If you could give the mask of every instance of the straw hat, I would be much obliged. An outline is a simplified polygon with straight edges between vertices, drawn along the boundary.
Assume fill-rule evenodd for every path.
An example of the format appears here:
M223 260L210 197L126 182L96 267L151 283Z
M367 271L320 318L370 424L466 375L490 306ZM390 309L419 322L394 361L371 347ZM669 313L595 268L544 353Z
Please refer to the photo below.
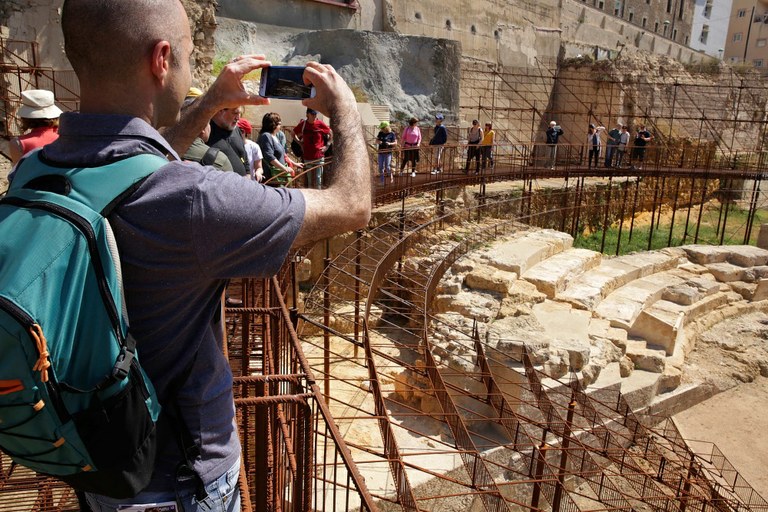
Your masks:
M26 90L21 93L22 99L22 105L18 114L20 118L35 119L55 119L59 117L62 112L54 103L54 95L51 91L45 90Z

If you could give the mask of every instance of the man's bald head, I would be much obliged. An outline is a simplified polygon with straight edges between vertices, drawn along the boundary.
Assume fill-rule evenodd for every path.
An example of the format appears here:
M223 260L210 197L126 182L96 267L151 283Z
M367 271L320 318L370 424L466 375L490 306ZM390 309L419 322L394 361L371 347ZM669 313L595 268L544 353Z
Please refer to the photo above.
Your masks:
M155 44L164 40L170 42L174 58L178 55L177 51L181 48L181 38L184 31L179 28L188 21L178 0L65 0L62 12L62 28L64 36L66 55L81 81L95 78L120 80L131 76L151 53Z

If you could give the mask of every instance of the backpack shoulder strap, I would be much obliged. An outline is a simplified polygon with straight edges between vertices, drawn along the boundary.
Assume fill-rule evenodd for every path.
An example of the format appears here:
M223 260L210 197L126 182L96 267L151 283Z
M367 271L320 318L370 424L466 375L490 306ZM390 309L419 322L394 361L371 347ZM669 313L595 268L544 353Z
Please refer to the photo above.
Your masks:
M140 154L98 167L80 167L72 168L58 167L45 163L37 155L27 160L23 168L18 169L10 188L9 195L21 189L27 189L53 192L68 196L105 216L126 197L135 191L145 178L169 162L166 158L153 154Z
M210 147L205 153L201 159L200 162L202 165L209 166L214 164L220 152L220 149L214 147Z

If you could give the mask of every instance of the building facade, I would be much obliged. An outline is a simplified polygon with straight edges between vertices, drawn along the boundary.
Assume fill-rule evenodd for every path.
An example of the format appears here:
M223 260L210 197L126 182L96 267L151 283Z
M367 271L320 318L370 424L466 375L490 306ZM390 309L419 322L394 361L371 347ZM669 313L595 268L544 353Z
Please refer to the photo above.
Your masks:
M731 15L733 0L695 0L690 47L694 49L702 51L710 56L722 59L728 35L728 21Z
M733 0L732 4L724 50L723 59L730 64L743 64L754 67L764 75L768 74L768 0Z
M688 46L691 41L692 24L694 16L694 0L581 0L586 4L638 26L648 32L668 38L677 43Z

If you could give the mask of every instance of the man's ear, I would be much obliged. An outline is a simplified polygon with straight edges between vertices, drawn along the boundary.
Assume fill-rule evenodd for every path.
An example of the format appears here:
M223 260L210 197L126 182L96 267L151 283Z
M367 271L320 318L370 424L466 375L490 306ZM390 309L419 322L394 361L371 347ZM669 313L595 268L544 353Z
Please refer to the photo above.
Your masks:
M164 82L170 68L172 55L171 46L170 42L164 40L160 40L153 46L151 57L151 72L159 82Z

